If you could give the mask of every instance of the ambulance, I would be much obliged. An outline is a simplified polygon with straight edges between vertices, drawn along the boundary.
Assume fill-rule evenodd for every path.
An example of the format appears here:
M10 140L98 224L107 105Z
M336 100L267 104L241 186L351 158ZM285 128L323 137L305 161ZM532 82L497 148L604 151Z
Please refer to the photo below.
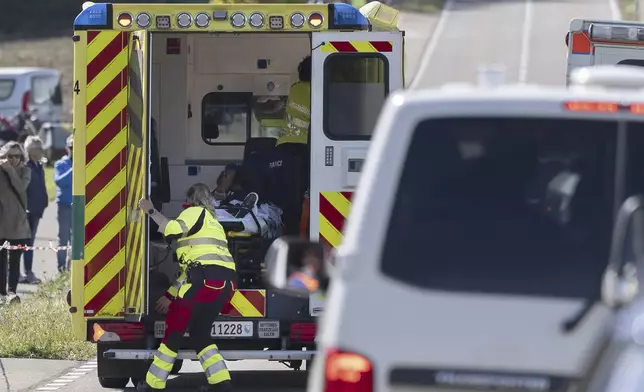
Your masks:
M309 209L308 231L305 236L337 248L378 115L388 94L404 87L403 62L404 33L397 28L397 10L373 1L359 9L347 4L117 4L87 2L74 22L74 50L73 117L74 145L72 285L68 298L76 338L97 343L98 377L103 387L124 387L130 378L142 379L165 331L163 316L156 313L153 305L177 277L173 253L150 227L152 223L136 208L139 198L160 199L162 213L171 218L182 212L187 188L200 181L214 188L219 175L229 164L242 163L260 149L273 148L283 120L290 87L298 81L298 64L307 56L312 56ZM323 298L294 297L267 290L261 279L264 253L280 232L254 216L255 232L244 221L232 219L222 223L229 234L229 245L236 260L240 288L232 298L232 310L213 323L212 334L226 360L262 359L280 361L297 370L315 355L316 318L323 309ZM196 360L194 351L180 351L175 371L181 367L181 360Z
M569 30L565 37L567 48L567 82L572 71L577 68L598 65L630 65L640 67L644 66L644 23L632 21L615 21L580 19L572 19Z
M642 390L644 369L642 299L639 287L644 233L644 153L644 69L611 65L576 69L571 76L571 86L497 85L456 85L399 92L389 98L380 116L340 247L326 265L326 275L331 279L325 311L319 324L318 351L308 378L308 392L507 391L589 392ZM320 250L320 243L282 237L273 243L266 259L268 281L275 289L296 290L287 285L288 267L303 263L298 249Z

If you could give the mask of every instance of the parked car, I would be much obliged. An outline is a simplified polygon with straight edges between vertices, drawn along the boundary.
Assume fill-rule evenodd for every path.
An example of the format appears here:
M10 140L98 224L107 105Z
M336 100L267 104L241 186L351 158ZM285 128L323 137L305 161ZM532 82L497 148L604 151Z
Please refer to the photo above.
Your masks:
M54 159L64 153L65 147L65 140L69 133L61 125L63 110L63 105L61 85L61 74L57 69L34 67L0 67L0 116L9 119L17 118L19 113L29 116L30 120L38 126L35 133L40 135L43 140L46 150L46 154L49 159Z

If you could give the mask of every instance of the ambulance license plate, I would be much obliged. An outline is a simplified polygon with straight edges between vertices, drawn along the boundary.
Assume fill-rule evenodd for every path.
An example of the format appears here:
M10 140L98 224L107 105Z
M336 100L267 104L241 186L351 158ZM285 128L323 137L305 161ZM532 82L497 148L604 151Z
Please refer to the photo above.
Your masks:
M226 321L224 322L214 322L212 326L211 333L211 337L229 337L233 338L238 337L253 337L253 321L240 322Z

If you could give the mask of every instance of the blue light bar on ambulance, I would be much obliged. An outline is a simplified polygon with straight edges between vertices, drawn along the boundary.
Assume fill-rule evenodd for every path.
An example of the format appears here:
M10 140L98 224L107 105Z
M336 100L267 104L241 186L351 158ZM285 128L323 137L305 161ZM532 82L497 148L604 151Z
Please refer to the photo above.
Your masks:
M331 3L329 6L329 13L330 17L329 24L329 29L364 30L370 30L371 25L368 19L356 8L351 5L343 3Z
M633 25L616 25L592 23L589 28L589 36L591 40L602 40L627 41L644 41L644 27Z
M90 3L84 8L76 18L74 22L74 29L81 30L91 28L105 28L107 29L112 27L112 5L108 3Z

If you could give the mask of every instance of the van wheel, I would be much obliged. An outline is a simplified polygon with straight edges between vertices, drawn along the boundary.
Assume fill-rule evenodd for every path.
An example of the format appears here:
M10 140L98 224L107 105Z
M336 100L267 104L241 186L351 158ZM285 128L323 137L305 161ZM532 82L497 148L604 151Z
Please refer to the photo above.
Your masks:
M100 385L104 388L125 388L129 381L129 378L109 378L99 377L99 381Z
M178 374L182 368L183 362L183 360L176 360L171 371L171 374L174 375Z

